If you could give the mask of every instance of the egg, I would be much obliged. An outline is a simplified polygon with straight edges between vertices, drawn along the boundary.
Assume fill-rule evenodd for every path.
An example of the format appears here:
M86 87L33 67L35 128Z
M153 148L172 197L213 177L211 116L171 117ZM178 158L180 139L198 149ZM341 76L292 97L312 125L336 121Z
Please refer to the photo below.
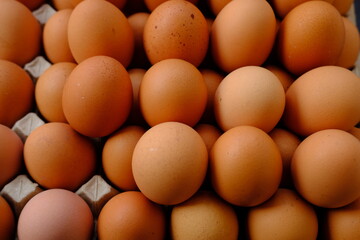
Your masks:
M208 152L210 152L213 145L220 136L221 136L222 132L222 131L215 126L210 124L203 124L203 123L195 126L194 128L202 138L207 148Z
M18 174L20 173L21 168L23 165L23 143L20 138L16 133L6 126L0 124L0 150L1 154L0 163L0 190Z
M105 0L111 3L118 8L121 9L124 7L127 1L128 0ZM81 2L85 0L70 0L70 3L71 1L73 7L75 7Z
M66 8L72 9L75 7L72 4L71 0L51 0L51 2L55 9L59 11L59 10L68 9Z
M34 98L34 84L31 79L29 75L20 67L14 63L6 60L0 60L0 73L1 71L0 80L0 123L9 127L12 127L15 123L29 112L30 112L33 106ZM2 3L0 0L0 5Z
M173 58L177 58L185 60L198 67L203 60L207 52L209 39L209 34L207 22L203 14L196 6L189 2L184 0L173 0L171 1L166 1L152 11L144 27L144 47L149 60L153 64L165 59Z
M359 97L360 91L360 83L359 79L354 73L347 69L336 66L323 66L311 70L299 77L289 88L286 93L286 105L282 120L286 126L292 131L300 135L306 136L320 130L332 128L348 130L355 126L359 122L360 116L360 101Z
M172 208L170 216L170 231L171 239L175 240L188 239L206 239L210 240L223 239L234 240L238 239L239 228L239 224L236 212L232 206L221 199L212 192L204 191L200 191L185 202L175 206Z
M248 207L255 206L264 202L270 198L277 190L281 179L282 171L282 162L280 152L277 146L270 136L260 129L252 126L239 126L230 129L221 135L214 144L210 153L210 159L209 163L210 175L213 188L218 195L228 202L237 206Z
M156 239L165 239L165 231L166 222L165 213L162 207L148 200L141 192L133 191L128 191L126 192L120 193L109 200L102 209L99 215L97 227L98 235L98 239L145 239L149 240Z
M132 168L135 181L141 192L149 199L159 204L168 205L174 205L182 202L188 199L197 192L204 180L206 174L208 162L208 153L204 142L199 134L192 128L185 124L177 122L166 122L155 125L144 133L137 143L134 150L132 160Z
M0 238L4 240L10 240L14 239L16 230L16 226L15 217L13 212L10 206L6 200L1 196L0 197L0 209L1 213L0 218Z
M31 10L35 10L41 6L41 5L45 3L45 0L16 0L18 1L25 5L27 7Z
M209 6L209 7L214 15L217 15L225 6L227 4L232 1L230 0L209 0L207 1Z
M230 1L219 13L216 17L213 24L210 36L211 42L211 52L214 60L221 69L226 72L230 72L241 67L251 65L262 65L268 57L274 44L276 33L276 20L275 15L270 5L267 1L259 0L243 0L241 1Z
M347 14L351 7L354 2L354 0L334 0L333 3L333 4L337 10L338 10L340 14L345 15Z
M276 65L268 65L264 67L273 73L273 74L277 75L276 76L280 81L283 86L285 93L287 90L290 86L295 80L295 77L291 74L281 67Z
M60 62L50 66L49 68L44 71L38 79L35 86L35 95L36 105L38 109L41 114L47 121L54 122L67 122L63 111L62 104L62 98L64 85L67 78L75 67L78 66L74 63L68 62Z
M107 56L94 56L83 61L73 70L66 80L63 91L62 100L62 104L65 117L71 126L77 131L84 135L92 137L102 137L111 134L121 126L126 120L130 112L132 101L132 87L130 78L128 73L121 63L115 59Z
M40 24L28 8L20 2L11 0L2 0L0 3L0 23L1 27L0 36L0 59L8 60L22 66L29 62L40 53L41 41L41 29Z
M284 65L287 70L298 76L314 68L327 65L335 65L340 55L344 45L345 35L345 30L343 21L341 16L334 6L327 2L323 1L308 1L292 9L281 22L277 37L277 51L280 62Z
M351 129L350 128L349 133L350 133L354 135L354 136L360 140L360 128L356 127L355 127Z
M140 109L139 96L140 85L143 78L146 72L146 70L141 68L132 68L134 69L129 69L128 72L132 85L133 93L133 98L131 110L128 117L127 121L130 125L133 124L142 126L146 126L147 124L143 117Z
M62 189L51 189L39 193L29 200L20 214L18 222L17 232L19 240L25 239L30 240L42 240L49 239L58 240L66 238L67 239L75 239L82 240L91 239L93 232L93 216L89 207L85 201L76 194L70 191Z
M134 51L134 35L131 27L125 15L114 5L104 0L95 0L93 1L83 1L74 8L68 23L68 36L69 46L75 60L79 63L90 57L100 55L104 55L112 57L116 59L126 67L129 65Z
M64 123L53 122L42 125L30 133L24 145L24 160L27 171L34 180L44 188L62 188L74 191L78 189L83 184L92 176L95 170L96 162L96 157L95 148L91 140L81 135L71 128L68 124Z
M156 8L163 3L167 1L168 0L143 0L147 8L151 11L152 11ZM199 1L197 0L187 0L190 2L194 4L195 4Z
M301 198L295 191L288 189L280 188L269 200L262 204L248 209L247 214L247 230L249 238L255 240L261 239L276 240L301 239L316 240L318 232L318 221L316 212L313 206Z
M277 77L271 72L263 67L253 66L245 66L237 69L227 75L222 81L215 92L214 101L214 105L215 119L221 129L225 131L237 126L244 125L249 125L257 127L267 132L273 129L280 119L283 113L285 106L285 93L282 85Z
M75 60L70 49L69 44L67 32L68 30L68 23L70 16L72 12L72 9L64 9L58 11L52 15L44 25L43 34L43 40L44 50L48 58L52 63L63 62L75 62Z
M360 174L360 143L358 139L351 134L345 131L336 129L327 129L316 132L304 139L299 145L295 151L291 163L291 171L294 184L296 189L301 196L314 205L325 208L335 208L342 207L354 201L360 197Z
M151 126L164 122L171 121L175 121L184 123L193 126L199 121L205 109L207 101L207 88L202 75L196 67L187 61L180 59L165 59L153 65L145 74L141 82L139 92L139 101L142 114L147 123Z
M121 129L110 136L106 141L103 148L102 153L102 165L104 172L106 176L114 185L120 189L128 191L131 190L136 190L138 189L133 176L132 169L132 157L135 146L140 138L145 132L144 128L135 125L133 126L127 126Z

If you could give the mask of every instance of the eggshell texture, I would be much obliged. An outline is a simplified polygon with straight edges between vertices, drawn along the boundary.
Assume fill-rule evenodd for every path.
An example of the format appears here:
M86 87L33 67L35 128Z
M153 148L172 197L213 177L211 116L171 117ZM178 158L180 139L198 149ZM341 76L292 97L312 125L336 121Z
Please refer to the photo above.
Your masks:
M40 24L32 14L30 10L20 2L11 0L2 0L0 3L0 25L2 26L0 29L0 59L8 60L22 66L33 59L39 53L41 40L41 29Z
M143 117L151 127L159 123L169 121L175 121L184 123L193 126L199 121L205 109L207 100L207 88L202 75L198 69L190 63L180 59L167 59L159 62L152 66L145 74L140 85L139 96L140 107Z
M41 114L47 121L54 122L67 122L63 111L62 104L62 98L64 85L67 78L75 67L78 66L74 63L66 62L60 62L50 66L49 68L44 71L38 79L35 86L35 98L37 107Z
M101 210L98 220L97 230L99 239L141 239L154 240L158 239L160 240L165 238L165 215L163 209L158 205L150 201L140 192L132 191L127 191L119 194L110 199Z
M43 42L44 48L46 55L52 63L63 62L76 62L72 54L69 46L68 37L67 30L68 32L68 23L70 16L72 12L72 9L64 9L58 11L51 16L45 24L43 32Z
M147 55L151 63L154 64L162 60L170 58L176 58L183 59L197 66L201 63L205 56L208 48L209 34L207 22L203 14L196 6L189 2L184 0L174 0L170 1L166 1L156 8L150 15L146 23L144 30L144 47Z
M24 70L14 63L4 60L0 60L0 123L9 127L13 126L15 122L27 114L31 109L33 105L34 99L34 85L30 77ZM0 7L1 9L1 2Z
M34 180L42 186L46 188L62 188L74 191L87 181L92 175L95 169L96 161L95 147L90 140L74 131L67 123L53 123L48 123L37 128L29 135L24 145L24 160L27 171Z
M29 200L23 209L19 217L17 232L20 240L24 239L29 240L40 240L51 239L56 240L65 239L82 240L91 239L93 232L93 217L90 208L84 200L76 194L70 191L62 189L51 189L39 193Z
M350 204L345 206L341 208L331 209L325 209L325 216L323 221L324 225L323 227L324 235L326 239L333 240L345 240L360 239L360 198Z
M247 230L249 238L254 240L263 239L275 240L302 239L314 240L317 239L318 227L318 221L316 213L313 207L305 201L294 191L287 189L280 189L268 201L258 206L249 209L247 216Z
M145 129L141 127L137 126L128 126L121 129L110 136L106 141L103 148L102 155L102 164L104 172L106 176L114 185L123 190L129 191L130 190L136 190L138 189L133 176L132 169L132 157L135 146L141 136L145 133Z
M317 206L328 208L335 208L344 206L350 203L360 197L360 144L359 140L349 133L342 130L334 129L327 129L315 133L309 136L300 143L293 156L291 164L291 170L294 184L299 194L311 203Z
M152 11L157 7L163 3L167 1L168 0L144 0L144 2L147 8L151 11ZM197 0L187 0L190 2L194 4L195 4L199 1Z
M233 127L241 125L249 125L257 127L267 132L273 129L280 119L283 113L285 106L285 92L278 78L268 70L264 68L256 66L247 66L238 69L232 72L225 77L217 88L214 99L214 107L215 117L218 124L224 131L228 130Z
M157 203L165 205L172 205L180 203L190 198L200 187L206 175L208 160L208 154L205 144L199 134L193 129L187 125L177 122L165 122L157 125L149 129L139 140L135 147L132 160L132 168L135 181L142 193L151 200Z
M355 64L359 54L360 46L360 38L358 29L354 23L350 21L347 17L342 17L344 22L345 32L345 39L344 46L341 53L336 65L346 68L350 68L354 67Z
M347 14L351 7L351 6L354 2L354 0L334 0L333 3L333 4L339 12L340 14L345 15Z
M219 13L216 17L211 29L211 50L214 60L221 69L227 72L230 72L240 67L251 65L262 65L269 55L274 43L276 32L276 21L274 13L268 2L263 0L238 0L229 2Z
M23 164L23 143L20 138L16 133L6 126L0 124L0 150L1 154L0 161L0 190L21 171L20 170Z
M213 187L216 192L224 199L230 203L239 206L248 207L257 205L269 199L276 191L280 183L282 172L282 164L280 152L274 141L263 131L255 127L249 126L239 126L231 129L222 134L214 144L210 154L210 174Z
M123 64L125 67L129 65L134 51L134 35L131 27L124 14L119 9L109 2L101 0L93 0L91 1L83 1L75 7L70 17L68 24L68 38L70 49L76 61L79 63L88 58L93 56L102 55L113 57Z
M223 239L234 240L238 239L239 226L237 216L231 205L227 203L211 192L201 191L185 202L175 206L174 207L171 212L170 219L170 229L171 239L175 240L186 239L205 239L210 240Z
M10 240L14 239L15 235L16 226L15 219L14 215L10 206L5 199L1 196L0 197L0 213L1 211L0 220L0 239L6 240Z
M286 105L283 117L283 121L288 128L294 132L305 136L309 135L317 131L325 129L333 128L345 130L349 130L357 124L360 118L360 80L354 73L347 69L335 66L324 66L312 70L299 77L290 87L286 93Z
M300 75L314 68L326 65L336 65L344 45L345 35L345 30L343 21L341 16L334 6L324 1L309 1L299 5L290 11L282 21L278 32L277 43L277 51L280 60L287 70L296 75Z
M110 134L119 128L126 120L130 112L132 101L132 87L130 78L128 73L121 63L113 58L105 56L94 56L80 63L71 73L67 79L63 90L62 103L65 116L71 126L76 130L84 135L92 137L102 137Z

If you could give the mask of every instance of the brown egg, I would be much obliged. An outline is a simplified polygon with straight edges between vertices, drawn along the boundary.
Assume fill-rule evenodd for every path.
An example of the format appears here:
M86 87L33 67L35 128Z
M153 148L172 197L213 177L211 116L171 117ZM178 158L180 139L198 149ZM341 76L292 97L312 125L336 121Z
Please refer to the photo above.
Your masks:
M333 3L333 4L337 10L338 10L340 14L345 15L347 14L351 7L351 6L354 2L354 0L334 0Z
M347 240L360 239L360 198L350 204L345 206L341 208L331 209L325 209L325 216L323 222L323 229L326 239L335 240Z
M27 171L34 180L42 186L46 188L62 188L75 191L91 177L95 169L96 159L95 149L93 143L87 138L79 134L75 131L66 123L57 123L48 123L37 128L29 135L24 145L24 160Z
M342 17L344 22L345 30L345 39L344 46L341 53L336 65L346 68L350 68L354 67L359 54L360 46L360 41L359 32L357 26L346 17Z
M262 239L273 240L303 239L312 240L316 240L318 232L318 221L316 213L312 205L305 201L294 191L287 189L282 189L280 188L268 201L258 206L249 209L247 216L247 230L249 239L256 240Z
M44 26L43 33L43 42L44 48L46 55L52 63L63 62L76 62L71 52L69 45L67 33L69 19L73 9L64 9L60 10L50 17Z
M274 128L270 133L269 131L269 135L274 141L278 147L280 151L281 156L283 165L282 179L281 180L280 186L283 187L291 187L293 186L292 182L291 173L291 160L294 153L301 141L299 137L291 132L287 130L280 128Z
M353 128L348 131L353 135L360 140L360 128L356 127Z
M19 217L17 231L19 239L36 240L41 240L50 239L54 240L67 239L75 239L82 240L91 239L93 232L93 217L90 208L84 200L76 194L70 191L62 189L51 189L39 193L29 200L23 209Z
M212 240L221 239L234 240L238 239L239 227L238 219L235 211L233 207L218 197L218 196L211 192L205 191L200 191L187 201L173 207L170 217L170 229L171 239L175 240L188 239L203 239Z
M330 3L323 1L307 1L291 10L282 21L278 32L277 43L277 50L280 61L285 66L287 70L296 75L300 75L316 67L327 65L335 65L340 55L344 45L345 35L345 31L342 18L338 11Z
M67 78L75 67L78 66L74 63L66 62L60 62L50 66L48 69L47 68L38 79L35 86L35 98L38 110L41 114L47 121L54 122L67 122L63 111L62 104L62 98L64 85Z
M10 240L14 239L15 235L16 226L15 217L13 212L10 206L5 199L1 196L0 197L0 213L1 211L0 220L0 239L6 240Z
M61 10L69 8L72 9L75 7L72 4L71 0L51 0L52 5L53 5L56 10Z
M194 5L188 1L180 0L174 0L170 1L165 1L150 14L144 29L144 47L147 55L151 63L154 64L162 60L172 58L177 58L185 60L197 66L202 62L206 54L208 48L209 36L207 21L201 11Z
M215 125L207 124L199 124L194 127L194 128L202 138L207 148L208 152L210 152L213 145L216 141L221 135L222 134L221 130L214 126Z
M206 174L208 162L208 153L204 142L199 134L193 129L187 125L177 122L165 122L157 125L149 129L140 139L135 147L132 160L132 168L135 181L142 193L151 200L157 203L165 205L172 205L180 203L190 198L199 188L203 182Z
M269 55L274 43L276 32L276 21L274 13L267 1L259 0L244 0L240 1L231 1L218 13L212 26L211 37L211 50L214 60L220 68L226 72L230 72L240 67L251 65L259 65L263 64Z
M283 87L277 77L271 72L264 68L256 66L247 66L238 69L232 72L225 77L217 88L214 99L214 107L215 117L218 124L224 131L228 130L233 127L241 125L249 125L257 127L267 132L273 129L280 119L282 115L285 105L285 95Z
M25 5L27 7L32 11L37 9L38 8L43 4L45 3L45 0L16 0L18 1Z
M211 151L209 168L212 184L214 189L223 199L232 204L239 206L248 207L257 205L262 203L271 197L276 191L280 183L282 172L282 164L280 152L274 141L263 131L255 127L249 126L239 126L231 129L222 134L214 144Z
M143 34L145 25L149 16L149 13L143 12L138 12L129 16L128 19L130 26L131 26L134 33L134 37L135 45L133 57L131 62L131 66L136 67L140 67L145 68L149 66L150 64L146 54L145 51L143 43Z
M144 128L137 126L128 126L121 129L110 136L106 141L103 148L102 155L102 165L104 172L106 176L111 182L113 184L120 189L125 191L134 190L138 189L133 176L132 169L132 157L135 146L140 138L145 132Z
M128 0L105 0L111 3L117 7L117 8L122 9L125 5L127 1ZM81 2L85 0L83 0L69 0L72 4L73 7L75 7Z
M0 189L1 189L20 172L21 168L23 165L23 143L20 138L16 133L6 126L0 124L0 150L1 154L0 163Z
M8 60L22 66L31 61L36 56L39 54L41 42L41 29L40 24L29 9L20 2L11 0L2 0L0 3L0 22L1 26L0 37L0 59Z
M359 97L360 91L360 83L359 79L354 73L347 69L335 66L323 66L312 70L299 77L290 87L286 93L286 105L283 117L283 121L290 130L301 135L306 136L317 131L325 129L334 128L345 130L349 130L359 122L360 116L360 101Z
M68 24L68 39L70 48L75 60L79 63L90 57L100 55L104 55L112 57L116 59L126 67L129 65L133 54L134 46L134 35L131 27L126 17L119 9L109 2L101 0L95 0L91 1L83 1L75 7L70 17Z
M128 73L121 63L113 58L106 56L94 56L80 63L71 73L67 79L63 90L62 103L65 116L70 125L76 130L84 135L92 137L102 137L110 134L119 128L126 120L130 112L132 101L132 87L130 78Z
M22 68L15 64L11 62L4 60L0 60L0 73L1 71L0 80L0 123L9 127L12 127L16 121L20 119L32 110L34 99L34 85L30 77ZM1 1L0 4L1 7Z
M139 96L140 109L144 118L151 127L161 122L174 121L181 122L193 126L199 121L205 109L207 100L207 88L202 75L198 69L190 63L180 59L166 59L154 64L145 74L140 85Z
M211 10L214 15L218 15L218 14L225 6L227 4L232 1L230 0L207 0L209 6Z
M149 10L152 11L161 4L167 1L168 0L143 0ZM199 1L197 0L186 0L194 4L195 4Z
M158 205L150 201L140 192L132 191L127 191L119 194L110 199L101 210L98 220L97 229L99 239L144 239L148 240L165 239L165 227L166 223L164 210Z
M264 67L273 73L273 74L277 75L276 76L280 81L283 86L285 93L287 90L290 86L295 80L295 78L288 72L284 69L278 66L274 65L268 65Z
M285 17L292 9L301 4L310 0L269 0L269 1L273 8L277 16L281 18L281 19ZM331 3L332 3L335 1L333 0L322 0Z
M358 139L351 134L342 130L334 129L328 129L319 131L309 136L300 143L293 156L291 164L291 170L294 184L299 194L308 201L316 206L328 208L335 208L344 206L350 203L360 197L360 177L359 173L360 169L360 143Z
M135 69L130 69L128 70L129 76L131 80L133 92L133 101L130 113L128 118L127 121L130 125L137 125L146 126L147 124L143 117L140 109L139 98L139 91L141 82L147 70L139 68L133 68Z

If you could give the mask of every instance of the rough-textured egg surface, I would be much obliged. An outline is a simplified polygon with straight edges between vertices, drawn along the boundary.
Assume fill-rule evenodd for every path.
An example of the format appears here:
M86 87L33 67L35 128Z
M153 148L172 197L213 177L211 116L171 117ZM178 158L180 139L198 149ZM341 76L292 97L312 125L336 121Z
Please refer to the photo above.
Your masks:
M308 240L359 239L360 162L360 103L359 26L360 2L356 0L50 0L0 0L0 239L62 239L140 239L197 239L295 239Z

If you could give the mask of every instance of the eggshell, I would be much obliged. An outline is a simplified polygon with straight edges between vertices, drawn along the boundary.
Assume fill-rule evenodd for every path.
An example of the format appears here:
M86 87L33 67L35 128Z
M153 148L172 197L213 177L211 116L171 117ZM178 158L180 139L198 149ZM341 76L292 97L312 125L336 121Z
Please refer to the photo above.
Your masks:
M143 0L145 4L150 11L152 11L156 8L161 4L167 1L168 0ZM190 2L194 4L195 4L199 1L197 0L187 0Z
M94 56L80 63L71 73L67 79L64 86L62 98L63 111L68 122L73 128L84 135L92 137L102 137L110 134L119 128L126 120L130 112L132 101L132 87L130 78L128 73L121 63L113 58L106 56Z
M247 215L247 230L249 238L255 240L261 239L276 240L301 239L316 240L318 232L318 222L317 215L312 205L304 200L294 191L280 188L268 201L258 206L250 208Z
M223 239L234 240L238 239L239 225L236 213L232 206L221 199L212 192L200 191L187 201L173 207L170 217L170 229L171 239L175 240L182 239L206 239L210 240Z
M193 126L199 121L205 109L207 100L207 88L202 75L198 69L190 63L180 59L165 59L153 65L145 74L140 84L139 97L140 108L143 116L147 123L151 126L168 121L175 121L184 123Z
M249 125L257 127L267 132L273 129L280 119L283 113L285 106L285 92L278 78L271 72L263 67L253 66L246 66L233 71L224 78L216 90L214 98L214 109L216 121L222 130L226 131L233 127L244 125Z
M66 9L68 8L73 9L74 7L71 2L71 0L51 0L51 2L55 9L59 11L60 10Z
M0 124L0 150L1 154L0 161L0 189L1 189L20 172L21 168L23 165L23 143L20 138L16 133L6 126Z
M16 225L15 218L12 210L10 206L5 199L1 196L0 197L0 213L1 211L0 220L0 238L4 240L10 240L14 239L15 235Z
M70 191L62 189L51 189L40 193L35 196L26 204L19 217L17 232L19 240L25 239L30 240L34 239L39 240L51 239L55 240L59 239L91 239L93 232L93 216L86 202L76 194Z
M140 85L143 78L146 72L146 70L141 68L132 68L134 69L129 69L128 72L132 85L133 94L133 98L131 110L128 118L126 122L130 125L134 125L147 126L147 124L143 117L140 109L139 96Z
M280 183L282 172L282 164L280 152L275 143L268 134L258 128L250 126L239 126L231 129L222 134L213 145L210 155L210 159L209 166L212 185L216 193L225 200L230 203L239 206L248 207L257 205L262 203L271 197L276 191Z
M290 130L301 135L306 136L320 130L332 128L348 130L355 126L359 122L360 116L360 80L354 73L347 69L335 66L323 66L312 70L302 75L291 85L286 93L286 105L283 117L283 121Z
M27 7L31 10L34 10L38 8L43 4L45 3L45 0L16 0L18 1L25 5Z
M35 98L37 107L41 114L47 121L54 122L67 122L63 111L62 104L62 98L64 85L67 78L75 67L78 66L74 63L66 62L60 62L50 66L38 79L35 86Z
M230 72L240 67L251 65L259 65L263 64L269 55L274 43L276 32L276 22L275 15L269 3L263 0L244 0L240 1L230 1L219 13L216 17L212 26L211 35L211 51L214 60L219 67L226 72Z
M27 114L32 109L34 100L34 85L30 77L24 70L14 63L4 60L0 60L0 73L1 71L0 80L0 123L9 127L12 127L15 123L17 121ZM0 9L1 7L1 1L0 3Z
M218 15L218 14L225 6L227 4L232 1L230 0L209 0L208 1L207 0L209 7L214 15Z
M125 5L127 1L128 0L105 0L111 3L117 7L117 8L122 9ZM75 8L80 2L85 1L83 0L70 0L70 1Z
M216 126L209 124L199 124L194 127L194 128L199 134L202 138L207 148L208 152L210 152L213 145L216 141L221 135L222 134L221 130L216 127Z
M325 129L317 132L309 136L300 143L293 156L291 164L291 170L294 184L299 194L308 201L316 206L328 208L335 208L345 206L360 197L360 144L359 140L349 133L342 130L334 129Z
M116 59L126 67L129 65L134 51L134 35L131 27L126 17L119 9L109 2L101 0L94 0L92 1L83 1L76 6L71 15L68 24L68 39L70 49L76 61L79 63L90 57L100 55L104 55L112 57Z
M92 175L95 169L96 159L95 149L93 143L87 138L79 134L71 128L68 124L54 122L45 124L35 129L28 137L24 145L24 160L27 171L34 180L42 186L46 188L62 188L74 191L87 181Z
M104 172L107 178L116 186L120 189L128 191L131 190L136 190L138 189L133 176L132 169L132 157L135 146L140 138L145 132L144 128L137 126L128 126L121 129L110 136L106 141L103 148L102 155L102 164Z
M193 129L187 125L177 122L165 122L157 125L151 128L141 137L136 145L133 153L132 164L133 173L135 181L142 193L151 200L157 203L165 205L172 205L180 203L190 198L200 187L205 177L208 163L208 155L206 147L200 135Z
M273 73L273 74L277 75L276 76L280 81L283 86L285 93L287 90L290 86L295 80L295 77L291 74L281 67L276 65L268 65L264 67Z
M174 0L170 1L166 1L156 8L150 15L146 23L144 30L144 47L147 55L151 63L154 64L162 60L172 58L177 58L185 60L197 66L201 63L205 56L208 48L209 36L207 21L201 11L194 5L188 1L180 0Z
M69 46L68 37L67 30L68 32L68 23L70 16L72 12L72 9L64 9L58 11L50 17L44 26L43 33L43 42L44 48L46 55L52 63L63 62L76 62L72 54Z
M165 239L165 216L163 208L150 201L140 192L132 191L127 191L119 194L110 199L105 205L99 215L97 229L99 239L145 239L149 240L156 239Z
M341 16L334 6L327 2L323 1L308 1L299 5L290 11L283 20L280 25L277 37L277 51L280 60L287 70L296 75L300 75L314 68L327 65L335 65L340 55L344 45L345 35L345 30L343 21Z
M333 3L333 4L337 10L338 10L340 14L345 15L347 14L351 7L354 2L354 0L334 0Z
M0 25L2 26L0 29L0 59L8 60L22 66L31 61L36 56L39 54L41 42L41 28L39 23L28 8L18 1L8 0L2 0L0 3Z
M356 127L355 127L351 129L350 128L349 133L350 133L360 140L360 128Z

